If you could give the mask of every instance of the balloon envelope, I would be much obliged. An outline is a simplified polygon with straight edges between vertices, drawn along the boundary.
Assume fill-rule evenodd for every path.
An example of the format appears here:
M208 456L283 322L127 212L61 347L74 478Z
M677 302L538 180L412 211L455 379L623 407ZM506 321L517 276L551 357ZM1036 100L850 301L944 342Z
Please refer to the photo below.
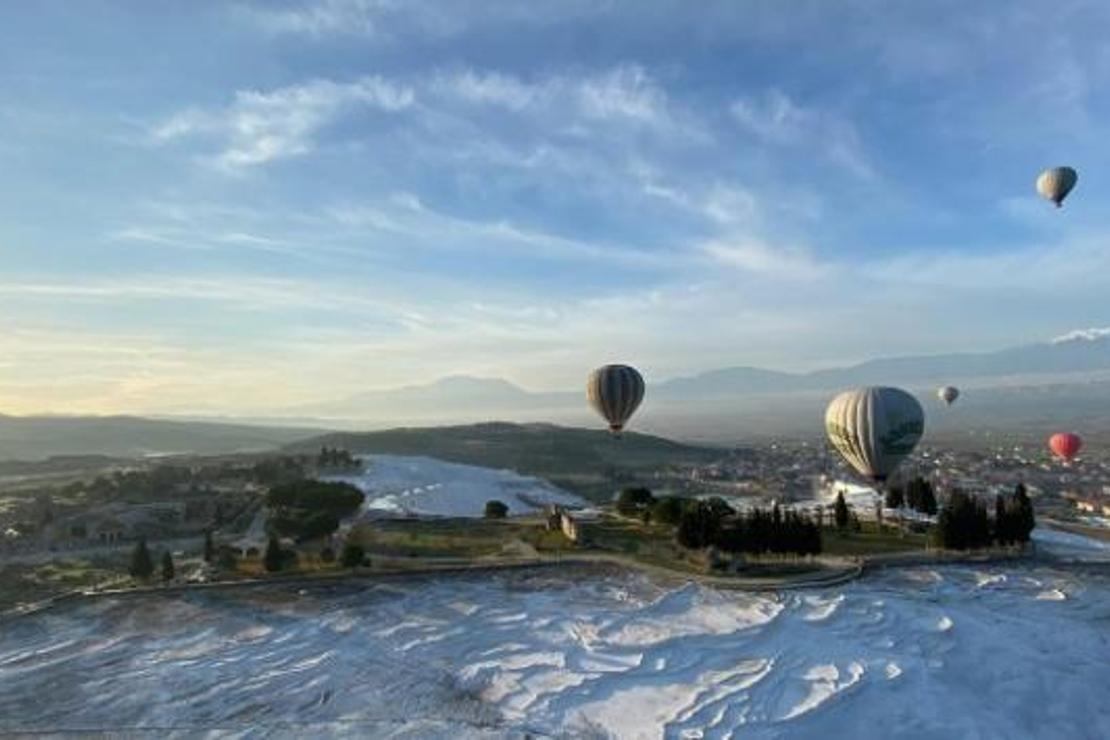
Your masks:
M600 367L591 372L587 380L587 397L590 405L608 422L610 432L619 433L643 400L645 389L643 378L637 370L629 366L613 364Z
M888 387L867 387L841 393L830 402L825 415L826 432L831 443L845 460L860 474L875 482L885 481L902 460L912 452L924 433L924 412L915 397L900 389Z
M947 405L951 405L959 396L959 390L952 386L944 386L939 389L937 393L938 397Z
M1066 461L1070 461L1078 454L1082 447L1083 441L1079 435L1072 433L1056 433L1051 436L1048 441L1049 447L1054 454Z
M1072 167L1053 167L1041 173L1036 182L1036 187L1040 195L1054 203L1057 207L1061 206L1063 201L1075 186L1078 178L1077 172Z

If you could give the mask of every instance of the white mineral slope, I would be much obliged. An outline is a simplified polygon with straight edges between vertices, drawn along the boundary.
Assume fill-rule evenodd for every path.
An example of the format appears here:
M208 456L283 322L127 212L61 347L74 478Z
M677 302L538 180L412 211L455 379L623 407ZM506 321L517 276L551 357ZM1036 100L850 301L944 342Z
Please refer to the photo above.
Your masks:
M716 591L692 584L670 589L641 576L600 569L539 570L493 577L427 578L372 586L330 585L299 590L276 585L232 591L112 598L66 606L7 623L0 635L0 732L177 728L184 735L209 730L239 736L499 737L589 735L626 738L685 737L849 737L1110 738L1110 705L1106 701L1106 667L1110 662L1110 578L1095 565L1080 574L1066 568L1010 564L888 571L845 586L773 596Z
M1033 540L1036 546L1058 557L1081 562L1110 562L1110 542L1100 540L1069 532L1041 527L1037 527L1033 533Z
M413 456L375 455L366 458L366 470L356 475L332 476L332 480L346 481L356 486L367 495L362 514L378 514L471 517L481 517L486 503L493 498L508 505L510 515L534 512L548 503L574 507L586 505L583 500L539 478L520 475L514 472L447 462L432 458Z

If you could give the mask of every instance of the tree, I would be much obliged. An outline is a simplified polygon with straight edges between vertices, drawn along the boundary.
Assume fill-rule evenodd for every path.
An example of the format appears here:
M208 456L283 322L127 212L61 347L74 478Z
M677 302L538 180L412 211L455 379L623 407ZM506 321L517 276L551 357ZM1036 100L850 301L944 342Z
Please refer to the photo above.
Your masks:
M653 521L672 526L677 525L681 517L684 507L683 499L672 496L668 496L657 500L651 510L651 516Z
M293 537L299 542L325 537L335 532L339 526L339 520L333 513L326 511L311 511L300 509L282 509L269 519L269 528L278 535Z
M284 564L285 558L281 548L279 540L275 537L271 536L269 539L263 560L265 570L269 572L276 572L281 570Z
M1023 483L1019 483L1016 487L1014 496L1016 512L1013 523L1013 532L1014 540L1024 544L1030 540L1031 534L1036 525L1034 507Z
M267 504L274 509L301 509L313 512L326 511L340 518L354 513L362 504L365 498L364 493L356 487L348 483L311 480L300 480L271 488L267 495Z
M154 571L154 566L145 539L140 539L133 550L130 561L129 570L131 576L136 578L145 579L151 577Z
M839 491L834 505L835 521L837 528L843 530L849 525L849 509L844 498L843 491Z
M1014 540L1013 528L1011 524L1012 516L1012 507L1007 507L1005 501L1001 495L997 495L995 499L995 538L998 543L1002 545L1010 545Z
M992 538L986 507L975 497L957 489L952 491L945 506L940 512L937 522L936 535L939 544L944 548L963 550L984 547L990 545Z
M235 548L228 545L222 545L216 549L216 561L219 567L224 570L232 570L236 569L238 562L238 553Z
M931 483L921 476L917 476L907 484L905 499L908 506L916 511L931 515L936 514L937 510L936 498Z
M885 499L885 504L886 508L895 509L901 508L905 502L903 491L900 487L892 487L887 489Z
M204 551L203 559L207 563L211 563L215 555L215 550L211 530L205 530Z
M921 506L917 507L919 511L928 515L932 516L937 514L938 508L937 500L931 483L926 480L922 492Z
M684 507L678 523L675 535L679 544L689 549L700 549L713 544L717 541L721 532L724 518L733 512L726 504L723 508L712 501L692 500Z
M767 553L807 555L819 553L822 549L820 528L811 517L791 510L784 511L780 509L776 517L775 510L752 509L745 515L738 516L721 527L713 543L723 551L734 553L762 554Z
M506 504L499 500L491 500L486 502L484 510L484 517L490 519L501 519L506 517L509 510Z
M352 568L362 566L365 560L365 553L362 547L353 543L346 543L342 551L341 560L343 567L348 568Z
M162 572L162 577L163 581L172 581L175 576L175 569L173 559L171 554L168 550L163 553L161 566Z
M640 486L623 488L618 495L616 506L617 511L624 516L641 517L644 511L651 508L656 500L648 488Z

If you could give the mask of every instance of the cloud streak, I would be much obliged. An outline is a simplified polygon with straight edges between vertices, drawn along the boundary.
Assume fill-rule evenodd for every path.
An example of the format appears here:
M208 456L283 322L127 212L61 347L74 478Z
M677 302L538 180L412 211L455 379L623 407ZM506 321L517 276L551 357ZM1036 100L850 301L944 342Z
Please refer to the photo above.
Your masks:
M403 110L413 105L414 95L410 88L388 82L379 77L371 76L344 83L320 79L263 92L249 90L236 93L234 102L224 109L212 111L192 109L178 113L153 128L151 135L153 142L164 143L192 136L213 137L223 142L223 149L211 160L218 167L229 172L306 154L315 148L319 130L345 112L361 108L388 114Z

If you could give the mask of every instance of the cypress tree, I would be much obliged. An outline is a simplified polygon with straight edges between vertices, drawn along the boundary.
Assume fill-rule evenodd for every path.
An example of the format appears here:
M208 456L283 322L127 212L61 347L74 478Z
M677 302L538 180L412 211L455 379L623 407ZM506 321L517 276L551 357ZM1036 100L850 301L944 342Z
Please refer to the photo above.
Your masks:
M885 498L885 504L887 508L893 509L897 509L902 507L905 501L903 490L899 487L892 487L887 490Z
M161 566L162 572L162 579L167 582L173 580L175 576L175 568L172 556L169 551L165 551L163 554Z
M284 556L277 538L270 536L264 556L264 566L267 572L275 572L281 570L284 560Z
M1015 514L1013 528L1013 536L1016 541L1024 544L1029 541L1032 532L1036 525L1033 504L1027 494L1024 484L1019 483L1015 490Z
M938 506L934 490L932 484L927 481L923 481L922 494L922 504L918 510L931 516L937 514Z
M843 491L839 491L834 506L836 526L840 529L845 529L849 523L849 510L843 495Z
M211 530L205 530L204 551L203 558L205 562L210 563L212 562L215 556L215 551Z
M1010 522L1010 514L1005 501L1001 495L997 495L995 501L995 539L1001 545L1007 545L1012 542L1012 538Z
M129 572L132 577L144 579L148 578L154 573L154 566L144 538L139 540L133 551L130 562Z

